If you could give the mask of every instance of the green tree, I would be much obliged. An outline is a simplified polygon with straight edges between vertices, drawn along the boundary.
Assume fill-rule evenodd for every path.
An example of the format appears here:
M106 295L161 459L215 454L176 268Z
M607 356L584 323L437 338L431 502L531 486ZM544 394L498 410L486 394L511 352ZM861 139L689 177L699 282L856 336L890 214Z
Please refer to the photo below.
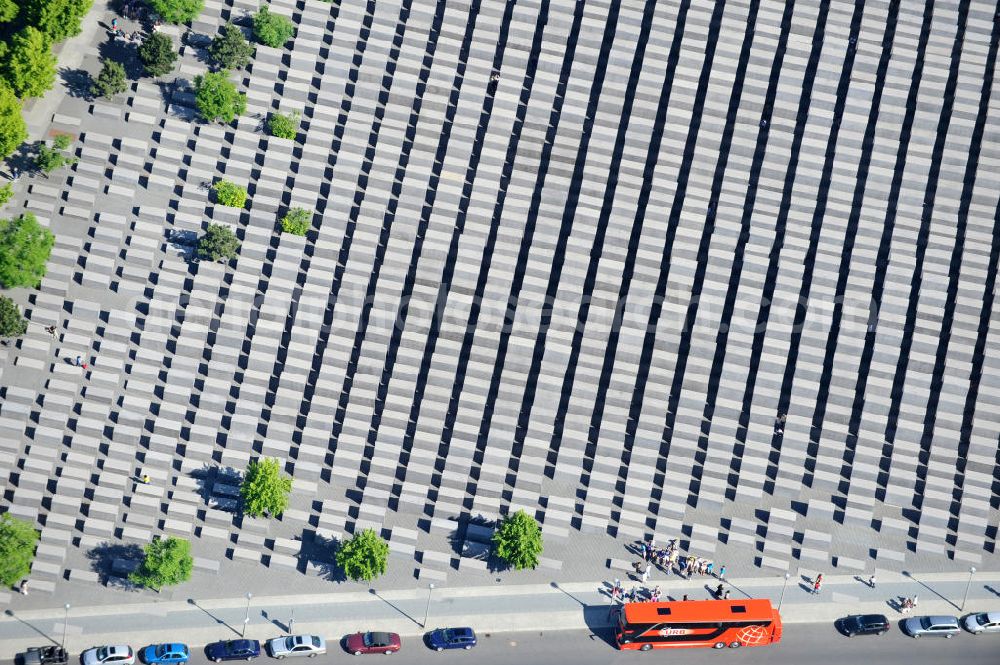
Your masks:
M14 92L20 98L41 96L54 84L56 73L56 59L51 50L51 42L45 35L34 27L28 26L13 35L3 65L3 73Z
M117 94L124 92L128 89L125 70L123 66L119 63L114 61L105 59L101 70L96 80L93 81L91 89L93 95L105 97L112 97Z
M17 17L19 10L19 6L15 0L0 0L0 23L12 22Z
M254 51L253 47L245 38L240 28L229 22L222 28L222 32L214 38L209 48L210 56L224 69L241 69L249 63Z
M193 562L189 540L173 537L154 540L145 547L145 558L142 563L129 577L130 582L151 588L158 591L163 587L179 584L190 579L193 567Z
M271 114L268 120L268 130L274 136L286 139L296 139L300 116L298 112L294 112L286 115L278 113Z
M4 158L10 155L26 140L28 135L21 108L21 103L13 91L1 77L0 79L0 158Z
M294 33L294 25L290 19L284 16L276 14L271 14L268 5L262 5L253 17L253 32L258 41L268 46L278 48L291 38Z
M4 296L0 296L0 338L10 338L23 336L27 329L27 322L23 317L17 304L12 300Z
M71 137L62 133L53 140L53 147L49 147L43 142L39 147L35 162L36 167L43 171L46 175L58 169L66 166L70 166L78 162L77 158L73 156L67 156L62 152L70 145L72 141Z
M13 188L12 183L8 182L2 187L0 187L0 208L13 198Z
M252 517L258 517L262 515L280 516L288 506L288 494L291 490L292 482L290 477L283 474L279 460L272 458L263 458L249 462L240 490L244 512Z
M0 220L0 284L7 288L13 288L23 286L36 286L45 275L47 262L55 239L49 230L39 225L33 213L26 213L16 218Z
M13 517L5 513L0 516L0 584L8 587L25 578L30 570L36 544L39 539L39 535L33 524Z
M147 74L152 77L164 76L172 71L178 54L174 49L172 39L167 35L161 32L154 32L142 42L138 49L138 53Z
M93 4L93 0L27 0L24 4L26 23L35 26L40 30L53 42L59 42L69 37L80 34L82 20Z
M519 510L502 521L493 538L496 554L504 561L518 570L536 567L543 549L541 529L537 522L523 510Z
M235 234L226 226L219 224L210 224L204 236L200 239L197 250L199 258L211 261L228 261L236 257L240 244Z
M156 13L165 21L170 23L179 24L188 22L197 17L201 12L203 8L203 0L149 0L149 4Z
M244 206L247 197L247 193L246 189L230 181L222 180L213 185L217 201L222 206L241 208Z
M298 236L305 236L311 226L312 216L311 212L302 208L293 208L286 214L281 223L283 231Z
M246 111L246 96L238 91L234 83L228 80L229 71L223 70L215 73L210 72L195 77L195 92L196 104L201 115L208 121L220 121L228 123Z
M336 553L336 562L343 570L347 577L356 581L363 581L370 582L386 572L389 549L388 543L383 539L372 529L368 528L356 534L340 546Z

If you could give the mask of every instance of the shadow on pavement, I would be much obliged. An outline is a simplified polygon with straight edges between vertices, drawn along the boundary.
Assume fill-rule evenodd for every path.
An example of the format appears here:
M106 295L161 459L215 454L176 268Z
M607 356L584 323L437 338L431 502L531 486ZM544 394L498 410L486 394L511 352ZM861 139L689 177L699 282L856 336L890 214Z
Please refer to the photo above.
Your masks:
M29 622L17 616L13 610L7 609L4 614L15 619L21 623L27 626L49 641L58 646L60 642L58 642L47 634Z
M584 605L582 609L585 622L591 634L591 639L595 641L601 641L607 644L611 649L618 649L614 637L613 626L621 606L617 605Z

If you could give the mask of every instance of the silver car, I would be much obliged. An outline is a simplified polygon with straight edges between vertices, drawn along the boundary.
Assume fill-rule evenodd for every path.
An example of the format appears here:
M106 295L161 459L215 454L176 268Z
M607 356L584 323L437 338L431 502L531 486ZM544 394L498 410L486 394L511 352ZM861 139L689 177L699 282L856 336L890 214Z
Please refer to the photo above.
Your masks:
M971 614L964 617L963 622L965 629L974 634L987 633L1000 633L1000 612L986 612L988 613Z
M942 636L949 639L961 631L958 619L953 616L919 616L905 620L903 624L904 631L912 637L917 638L925 635L932 636Z
M313 635L299 635L275 638L268 641L267 645L272 657L279 659L289 657L304 656L313 657L327 653L325 641L320 637Z

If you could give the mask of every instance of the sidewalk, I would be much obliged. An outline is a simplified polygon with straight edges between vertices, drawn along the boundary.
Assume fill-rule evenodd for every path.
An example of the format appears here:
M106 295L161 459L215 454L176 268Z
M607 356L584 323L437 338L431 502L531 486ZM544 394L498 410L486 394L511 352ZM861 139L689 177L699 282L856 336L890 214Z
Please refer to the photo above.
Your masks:
M247 637L262 640L283 634L293 618L295 633L317 633L333 641L350 632L374 628L394 631L410 638L423 633L424 611L428 609L428 627L469 623L481 633L534 630L597 629L607 626L609 601L605 581L561 584L450 588L434 588L427 608L428 588L393 591L355 591L307 596L251 597ZM919 597L916 614L933 613L959 615L969 612L1000 609L1000 575L986 572L974 578L964 612L959 611L969 574L941 573L907 577L897 573L880 573L876 590L853 576L825 576L822 594L814 597L805 578L789 578L782 603L782 616L785 624L827 622L851 613L883 613L893 622L904 617L888 603L900 596ZM123 606L71 607L66 632L67 647L73 654L95 644L125 642L135 647L174 639L198 647L210 641L238 636L247 611L247 598L199 601L194 588L188 601L168 601ZM27 647L63 639L63 610L29 610L17 612L17 596L11 599L12 615L0 615L0 659L7 659ZM679 600L686 592L692 600L707 599L719 581L709 576L688 581L674 575L649 579L648 588L659 585L664 595ZM731 597L769 597L776 605L782 593L781 577L730 579ZM627 591L632 583L622 580Z

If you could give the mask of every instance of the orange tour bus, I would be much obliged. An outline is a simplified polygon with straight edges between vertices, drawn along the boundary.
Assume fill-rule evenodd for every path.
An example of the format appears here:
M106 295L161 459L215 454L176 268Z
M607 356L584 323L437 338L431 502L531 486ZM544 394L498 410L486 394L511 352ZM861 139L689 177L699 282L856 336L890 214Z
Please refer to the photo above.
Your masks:
M768 599L746 599L742 600L704 600L665 602L638 602L626 603L617 610L617 620L614 628L616 640L620 649L645 650L655 648L692 647L734 648L772 644L780 640L782 631L781 617Z

